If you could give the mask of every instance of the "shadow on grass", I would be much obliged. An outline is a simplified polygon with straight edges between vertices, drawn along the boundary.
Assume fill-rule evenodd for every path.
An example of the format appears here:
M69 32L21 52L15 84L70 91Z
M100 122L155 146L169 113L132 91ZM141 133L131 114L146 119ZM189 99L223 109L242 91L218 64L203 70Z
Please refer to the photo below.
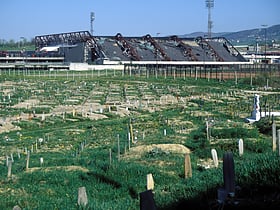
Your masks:
M227 210L232 210L239 209L237 210L250 209L273 210L280 210L280 189L276 187L270 187L264 186L266 187L259 187L254 189L250 188L244 188L239 190L234 198L227 198L224 203L218 202L217 195L212 193L211 197L201 196L188 200L183 199L178 202L169 205L164 207L158 208L158 210L183 210L187 209L194 210L218 210L222 209Z

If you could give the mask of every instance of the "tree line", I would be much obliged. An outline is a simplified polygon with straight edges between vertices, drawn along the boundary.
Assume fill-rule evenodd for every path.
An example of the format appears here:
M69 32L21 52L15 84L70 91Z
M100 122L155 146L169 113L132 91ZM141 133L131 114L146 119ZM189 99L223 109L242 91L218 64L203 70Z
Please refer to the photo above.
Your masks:
M30 40L24 37L21 37L19 41L18 39L17 41L13 39L8 40L2 39L0 39L0 49L1 51L10 50L34 50L35 48L35 39L33 38Z

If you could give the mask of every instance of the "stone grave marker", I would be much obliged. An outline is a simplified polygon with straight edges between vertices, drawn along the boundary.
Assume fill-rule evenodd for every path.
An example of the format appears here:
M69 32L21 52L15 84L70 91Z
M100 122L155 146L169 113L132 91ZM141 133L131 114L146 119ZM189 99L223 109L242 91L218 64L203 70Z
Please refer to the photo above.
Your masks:
M191 163L190 154L186 153L188 154L185 154L185 178L189 178L192 177L192 172Z
M21 150L17 149L17 154L19 160L21 158L20 151Z
M276 141L277 143L276 131L276 124L273 120L272 127L272 145L273 143L272 147L273 151L276 151L277 145Z
M44 166L43 165L43 161L44 163L43 158L44 157L40 157L40 167Z
M239 151L239 156L242 156L244 152L243 139L239 139L238 143Z
M280 128L278 131L277 129L278 141L278 153L280 157Z
M117 134L117 138L118 150L118 161L120 161L120 143L119 134Z
M146 190L148 191L141 192L140 195L140 210L155 210L157 209L156 206L153 195L153 192L150 190Z
M110 147L109 152L109 162L111 166L112 163L112 149Z
M84 207L88 204L88 200L87 196L86 189L85 187L80 187L78 190L78 205L82 207Z
M219 164L218 162L218 158L216 149L211 149L211 153L214 164L215 167L217 168Z
M14 206L12 210L21 210L21 208L17 205L15 206Z
M6 166L8 167L9 160L9 156L7 154L6 156Z
M227 194L231 196L232 198L235 194L235 176L233 154L230 152L226 152L223 157L223 171L224 189L226 190Z
M12 176L12 162L10 159L8 162L8 172L7 177L9 180Z
M150 173L151 174L147 174L147 190L154 190L154 180L152 174Z
M26 165L26 170L30 169L29 168L30 152L31 151L27 151Z

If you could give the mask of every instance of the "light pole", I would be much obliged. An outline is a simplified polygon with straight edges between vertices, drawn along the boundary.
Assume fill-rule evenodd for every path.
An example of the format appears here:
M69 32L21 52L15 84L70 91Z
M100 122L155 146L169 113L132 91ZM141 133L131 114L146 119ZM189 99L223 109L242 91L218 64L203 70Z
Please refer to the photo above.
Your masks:
M266 61L266 56L267 46L266 48L267 42L267 26L269 25L264 24L260 26L264 27L265 33L265 63Z
M95 14L96 13L92 12L90 14L90 22L91 30L90 28L91 36L93 36L93 23L95 19Z
M211 8L215 7L214 6L214 0L206 0L205 3L206 1L206 6L208 9L208 38L211 38L212 36L213 21L211 19Z

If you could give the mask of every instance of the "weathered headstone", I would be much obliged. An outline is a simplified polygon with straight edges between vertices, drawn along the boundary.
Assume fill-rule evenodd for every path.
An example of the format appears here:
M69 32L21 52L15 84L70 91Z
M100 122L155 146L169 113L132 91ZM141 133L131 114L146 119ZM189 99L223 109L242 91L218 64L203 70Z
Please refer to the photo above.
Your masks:
M143 131L142 136L143 141L145 138L145 131Z
M21 156L20 154L20 150L18 149L17 149L17 155L19 160Z
M13 153L10 154L11 160L13 162L14 162Z
M232 197L235 195L235 178L234 165L233 154L230 152L226 152L223 157L223 173L224 187L228 194Z
M38 149L38 145L37 140L36 138L35 147L35 148L36 153Z
M8 162L8 172L7 177L9 180L12 176L12 162L10 159Z
M76 111L77 110L73 109L72 114L73 117L77 116L76 115Z
M42 122L45 121L45 114L44 111L41 117L41 120Z
M14 206L12 210L21 210L21 208L17 205L15 206Z
M30 151L27 151L26 165L26 170L30 169L29 168L29 163L30 155Z
M211 153L214 164L214 165L217 169L218 165L218 160L217 151L215 149L211 149Z
M80 187L78 190L78 205L84 207L88 204L88 200L87 196L86 189L85 187Z
M280 157L280 128L278 131L277 129L278 141L278 153Z
M7 154L6 156L6 166L8 167L9 160L9 156Z
M218 200L216 200L220 203L224 203L227 197L227 193L226 189L222 188L220 188L216 191L218 191Z
M147 190L154 190L154 180L152 174L150 173L151 174L147 174Z
M118 150L118 161L120 161L120 144L119 133L117 136Z
M189 178L192 177L192 170L191 163L190 154L186 153L188 154L185 154L185 178Z
M154 196L151 190L146 190L148 191L141 192L140 195L140 210L155 210L157 209L156 206L154 199Z
M40 157L40 165L42 168L43 164L43 157Z
M130 150L130 141L131 137L130 136L130 132L128 132L128 150Z
M109 152L109 162L111 166L112 163L112 151L110 147Z
M207 119L206 124L206 132L207 140L211 139L209 137L209 123Z
M276 133L276 124L273 120L272 127L272 147L273 151L276 151L277 146L277 142L276 144L277 141L276 138L277 140Z
M243 139L239 139L238 144L239 152L239 156L242 156L244 152Z

